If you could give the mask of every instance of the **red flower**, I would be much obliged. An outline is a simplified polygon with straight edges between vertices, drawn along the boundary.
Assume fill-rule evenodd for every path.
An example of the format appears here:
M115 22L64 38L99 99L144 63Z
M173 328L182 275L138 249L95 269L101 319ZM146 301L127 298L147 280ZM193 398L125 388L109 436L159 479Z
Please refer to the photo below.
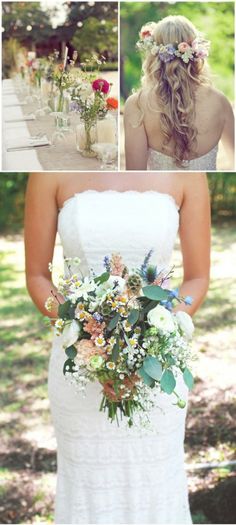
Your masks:
M143 30L145 31L141 32L141 38L145 38L151 36L151 32L148 30Z
M116 98L110 97L108 98L107 98L106 102L108 110L109 109L114 109L114 110L118 108L118 100Z
M93 90L95 91L99 91L105 93L103 94L107 94L109 92L110 88L110 84L104 79L97 79L93 81L92 86Z

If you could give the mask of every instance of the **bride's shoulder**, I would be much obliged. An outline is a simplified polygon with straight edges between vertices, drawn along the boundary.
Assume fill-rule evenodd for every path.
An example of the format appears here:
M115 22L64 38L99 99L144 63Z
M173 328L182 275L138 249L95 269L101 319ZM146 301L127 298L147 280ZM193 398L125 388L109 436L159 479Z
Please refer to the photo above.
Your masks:
M221 106L222 109L227 107L230 103L228 99L224 93L213 86L211 85L202 85L200 88L199 92L200 96L205 96L206 99L209 105L209 101L213 104L217 104L217 106Z
M137 125L141 123L143 119L145 108L145 98L142 90L139 91L134 93L128 97L125 103L124 110L124 117L126 122L130 121L129 122L133 125Z

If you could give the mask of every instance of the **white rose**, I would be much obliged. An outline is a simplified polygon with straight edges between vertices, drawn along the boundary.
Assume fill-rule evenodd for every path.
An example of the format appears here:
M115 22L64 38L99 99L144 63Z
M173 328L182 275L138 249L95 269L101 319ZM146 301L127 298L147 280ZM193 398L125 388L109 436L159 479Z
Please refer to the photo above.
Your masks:
M192 337L194 330L194 325L191 317L190 316L190 315L183 311L178 311L175 316L177 320L177 322L180 328L183 332L187 339L190 340Z
M150 325L155 327L163 332L165 332L169 333L175 331L175 324L172 315L167 309L160 305L157 305L157 306L148 312L147 318L148 322Z
M63 330L62 337L62 343L64 348L67 348L75 343L78 339L79 334L80 332L80 328L78 324L74 319L70 323L66 324Z
M97 297L105 299L106 295L111 292L114 288L115 283L117 283L117 285L115 289L121 293L125 290L126 283L125 279L124 279L119 276L117 276L111 275L108 280L103 283L98 287L96 295Z
M126 285L126 281L122 277L118 276L111 275L108 280L107 282L108 286L112 288L113 289L115 283L117 283L116 290L117 290L118 288L121 293L123 292Z

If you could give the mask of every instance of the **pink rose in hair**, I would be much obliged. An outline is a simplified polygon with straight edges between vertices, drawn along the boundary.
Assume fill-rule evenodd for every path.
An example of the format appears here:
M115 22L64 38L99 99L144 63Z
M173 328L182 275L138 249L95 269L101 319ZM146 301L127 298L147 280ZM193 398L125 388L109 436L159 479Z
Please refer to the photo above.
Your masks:
M97 79L93 81L92 86L93 90L95 91L99 91L105 93L103 94L107 94L109 92L110 88L110 84L104 79Z
M189 50L190 47L188 43L184 42L181 42L178 46L178 51L182 53L184 53L188 50Z

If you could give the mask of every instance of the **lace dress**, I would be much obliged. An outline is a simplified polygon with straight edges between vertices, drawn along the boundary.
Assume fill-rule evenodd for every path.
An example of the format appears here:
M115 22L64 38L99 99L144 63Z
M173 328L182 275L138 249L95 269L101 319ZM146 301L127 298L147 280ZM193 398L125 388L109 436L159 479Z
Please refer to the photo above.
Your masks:
M73 387L65 381L62 371L64 358L60 337L55 336L49 366L49 395L58 448L58 466L55 523L81 524L190 524L191 519L189 510L183 446L186 410L182 410L173 405L174 398L165 394L158 394L156 407L149 413L153 428L152 432L129 429L123 422L120 427L107 421L106 415L98 410L101 397L101 386L95 383L88 385L86 397L74 391ZM111 191L100 192L86 191L67 200L59 213L58 228L65 256L79 256L84 275L90 267L99 272L103 271L103 256L115 252L120 252L129 267L139 266L150 248L154 248L152 259L161 269L168 266L178 229L179 219L178 208L173 198L166 194L150 191L142 193L131 191L122 193ZM177 382L178 391L183 399L187 399L187 389L180 378Z
M165 171L185 171L183 170L192 171L216 171L216 164L218 149L218 145L217 145L206 154L200 157L193 159L189 161L183 161L183 165L180 167L176 166L176 164L173 158L155 150L149 147L148 156L148 169L152 171L164 170Z

